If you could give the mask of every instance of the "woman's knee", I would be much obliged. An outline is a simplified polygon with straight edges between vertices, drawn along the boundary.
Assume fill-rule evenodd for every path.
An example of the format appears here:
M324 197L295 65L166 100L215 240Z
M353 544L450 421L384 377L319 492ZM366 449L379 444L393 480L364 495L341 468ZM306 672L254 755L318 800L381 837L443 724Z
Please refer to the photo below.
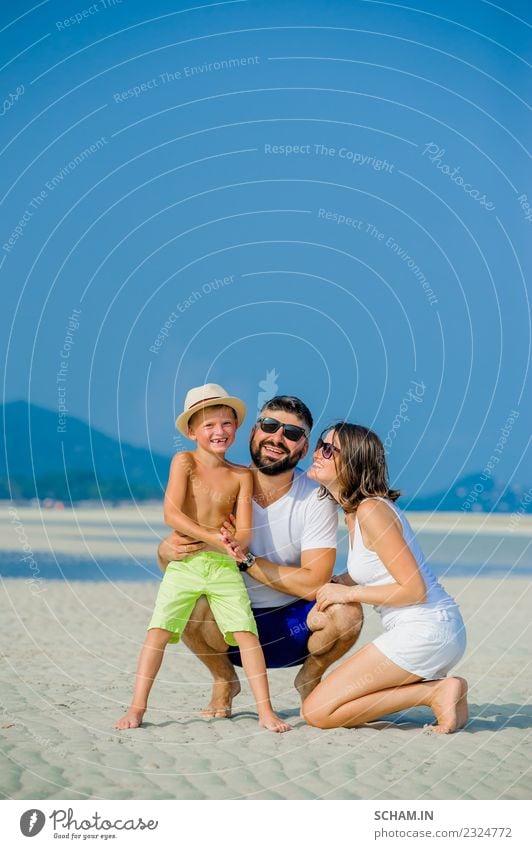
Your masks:
M330 713L322 703L313 697L315 690L304 701L302 705L301 712L303 718L307 724L313 727L324 729L331 728L331 717Z
M328 705L321 700L317 701L312 699L315 691L312 692L303 703L301 711L302 716L308 725L325 730L341 727L335 719L334 716L335 711L343 705ZM349 727L353 727L364 724L363 722L357 723L357 719L356 715L350 716Z

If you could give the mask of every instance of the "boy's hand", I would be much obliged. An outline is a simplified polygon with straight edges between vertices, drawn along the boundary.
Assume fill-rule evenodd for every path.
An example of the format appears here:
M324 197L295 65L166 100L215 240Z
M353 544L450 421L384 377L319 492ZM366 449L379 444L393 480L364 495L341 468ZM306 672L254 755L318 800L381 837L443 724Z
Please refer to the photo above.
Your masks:
M234 514L230 514L229 518L224 522L221 529L220 529L223 534L224 530L228 536L232 538L236 535L236 518Z
M222 527L221 532L221 539L228 555L234 559L237 563L245 560L246 554L237 542L235 542L232 535Z

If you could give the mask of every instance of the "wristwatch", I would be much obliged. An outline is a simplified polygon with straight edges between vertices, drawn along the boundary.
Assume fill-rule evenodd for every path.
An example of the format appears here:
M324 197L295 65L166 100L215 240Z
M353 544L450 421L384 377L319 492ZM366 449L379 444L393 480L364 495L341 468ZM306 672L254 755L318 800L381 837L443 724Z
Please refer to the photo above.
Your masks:
M250 567L253 566L256 561L256 556L250 552L248 552L245 558L242 562L238 563L238 567L241 572L247 572Z

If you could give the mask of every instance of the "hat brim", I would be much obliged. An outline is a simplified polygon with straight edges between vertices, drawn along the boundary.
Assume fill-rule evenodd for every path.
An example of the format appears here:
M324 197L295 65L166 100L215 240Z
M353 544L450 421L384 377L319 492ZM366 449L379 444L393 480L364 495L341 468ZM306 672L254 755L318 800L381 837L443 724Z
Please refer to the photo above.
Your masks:
M190 420L195 413L212 406L228 406L235 410L237 417L237 426L240 427L244 420L247 408L244 402L238 398L229 396L229 397L212 398L198 403L192 408L182 413L176 420L176 427L184 436L188 438L188 425Z

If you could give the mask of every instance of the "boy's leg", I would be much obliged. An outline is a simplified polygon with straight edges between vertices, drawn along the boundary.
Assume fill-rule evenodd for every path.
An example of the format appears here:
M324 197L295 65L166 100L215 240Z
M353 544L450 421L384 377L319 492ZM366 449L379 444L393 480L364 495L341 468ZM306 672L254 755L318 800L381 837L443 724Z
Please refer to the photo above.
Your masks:
M113 726L119 730L140 727L147 705L148 696L156 676L159 670L167 643L173 632L158 628L153 628L148 631L140 656L137 669L135 689L131 704L126 714Z
M228 647L218 626L206 597L202 595L196 603L188 623L182 635L182 639L185 644L204 664L210 672L213 678L213 685L210 703L200 712L204 718L230 718L233 698L240 693L240 683L236 671L227 654Z
M201 620L200 626L191 640L188 632L184 637L187 644L200 658L210 670L214 678L213 694L210 705L201 712L205 718L216 717L230 717L232 700L240 691L240 683L232 663L227 654L228 645L224 637L230 633L248 631L256 633L256 626L251 607L249 598L242 576L233 560L224 554L211 552L209 556L210 565L206 591L193 612L192 619L196 618L197 611ZM193 626L192 620L188 625Z
M263 651L258 638L251 632L240 631L234 633L234 637L239 647L244 670L250 684L258 710L259 722L262 726L273 732L285 732L292 728L275 714L271 704L267 674Z

